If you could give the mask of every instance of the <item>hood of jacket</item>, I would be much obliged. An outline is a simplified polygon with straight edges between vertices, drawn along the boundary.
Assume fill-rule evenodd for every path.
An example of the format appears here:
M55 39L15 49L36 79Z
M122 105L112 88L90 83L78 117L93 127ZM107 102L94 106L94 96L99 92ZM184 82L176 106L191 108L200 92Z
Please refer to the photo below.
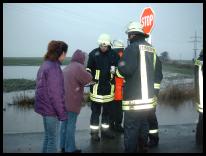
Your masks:
M85 52L81 51L82 50L77 49L72 56L71 62L72 61L73 62L77 62L83 64L84 66L85 56Z

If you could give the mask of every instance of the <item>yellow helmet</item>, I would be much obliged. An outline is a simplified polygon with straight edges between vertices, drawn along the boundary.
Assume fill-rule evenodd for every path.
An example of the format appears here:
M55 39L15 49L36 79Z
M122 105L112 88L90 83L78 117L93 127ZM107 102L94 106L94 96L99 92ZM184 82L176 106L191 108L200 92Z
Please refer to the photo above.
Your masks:
M100 35L97 42L98 42L99 45L111 46L112 44L111 43L111 39L110 35L109 35L105 33L104 33Z

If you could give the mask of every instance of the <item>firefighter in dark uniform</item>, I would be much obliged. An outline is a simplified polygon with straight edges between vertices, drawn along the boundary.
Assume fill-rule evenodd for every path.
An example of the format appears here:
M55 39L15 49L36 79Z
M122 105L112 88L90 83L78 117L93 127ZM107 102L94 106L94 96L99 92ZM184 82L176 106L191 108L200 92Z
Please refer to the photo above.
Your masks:
M202 145L203 143L203 49L200 54L198 59L195 60L195 92L196 94L195 99L197 110L199 113L199 118L196 129L196 141L197 145Z
M154 48L147 42L145 40L149 35L145 34L141 24L137 22L130 22L127 29L126 33L128 34L129 45L125 50L121 59L118 64L118 69L115 73L120 77L124 77L125 81L123 89L123 102L122 108L124 112L124 138L125 152L147 152L147 143L149 131L148 115L155 106L157 102L157 99L155 95L154 82L155 84L155 76L163 76L160 74L155 74L155 70L159 69L157 61L158 61L156 53ZM140 147L139 145L139 138L143 139Z
M112 120L110 126L113 131L123 133L124 131L124 130L121 124L122 124L123 117L122 102L123 95L122 94L124 79L120 77L115 76L115 91L114 100L112 104L112 108L111 119ZM119 57L118 60L122 57L124 49L124 46L123 41L119 40L114 40L113 43L112 49L117 53Z
M93 85L91 85L90 90L91 110L92 110L90 121L91 137L92 140L96 141L100 141L99 132L101 126L101 136L103 138L107 138L112 139L115 137L113 133L109 128L110 120L111 103L114 99L114 80L115 68L117 67L118 61L118 57L116 53L111 49L111 40L109 35L107 34L101 34L98 40L99 48L92 50L89 54L88 62L86 70L92 73L93 78L93 81L96 83ZM102 118L100 126L99 125L99 117L101 113L101 112L102 107L103 109L102 114Z

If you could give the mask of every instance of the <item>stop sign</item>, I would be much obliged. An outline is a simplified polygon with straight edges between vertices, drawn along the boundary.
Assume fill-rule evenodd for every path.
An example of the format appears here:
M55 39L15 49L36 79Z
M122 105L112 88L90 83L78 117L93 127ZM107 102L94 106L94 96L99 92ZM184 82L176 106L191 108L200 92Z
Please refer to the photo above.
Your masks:
M144 33L150 34L154 25L154 12L152 8L150 7L146 7L142 12L140 18L140 22L143 26Z

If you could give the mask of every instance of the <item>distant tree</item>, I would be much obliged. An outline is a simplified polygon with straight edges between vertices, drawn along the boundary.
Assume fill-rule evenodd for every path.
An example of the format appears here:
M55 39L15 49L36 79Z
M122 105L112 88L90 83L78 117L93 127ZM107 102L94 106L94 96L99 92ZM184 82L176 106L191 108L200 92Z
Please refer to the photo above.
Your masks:
M164 62L168 61L169 59L169 53L166 51L165 51L161 53L160 56L160 60Z

